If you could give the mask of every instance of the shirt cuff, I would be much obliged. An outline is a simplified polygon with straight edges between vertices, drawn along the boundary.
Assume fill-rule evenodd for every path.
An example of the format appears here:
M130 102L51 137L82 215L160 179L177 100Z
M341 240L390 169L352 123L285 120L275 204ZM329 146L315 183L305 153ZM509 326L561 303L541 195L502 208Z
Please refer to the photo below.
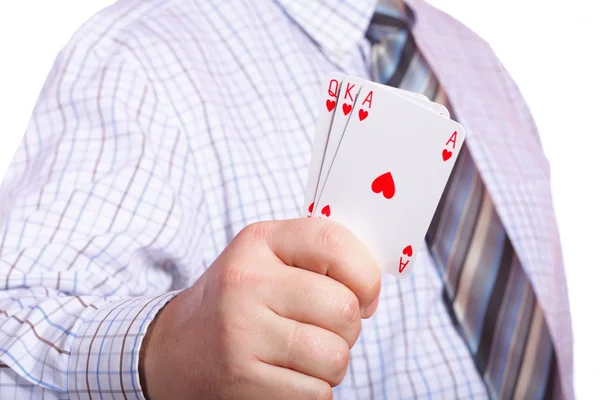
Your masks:
M105 303L81 316L81 323L71 349L68 371L67 384L70 399L98 399L102 398L119 399L144 399L139 377L139 358L142 341L150 323L162 307L180 292L170 292L155 296L134 297Z

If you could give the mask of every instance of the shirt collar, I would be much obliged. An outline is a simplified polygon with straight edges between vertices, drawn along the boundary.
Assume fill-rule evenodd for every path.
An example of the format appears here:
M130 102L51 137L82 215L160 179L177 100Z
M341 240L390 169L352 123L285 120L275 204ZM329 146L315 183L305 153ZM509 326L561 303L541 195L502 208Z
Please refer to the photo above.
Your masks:
M337 59L342 59L346 53L364 37L378 0L276 0L284 10L325 52Z

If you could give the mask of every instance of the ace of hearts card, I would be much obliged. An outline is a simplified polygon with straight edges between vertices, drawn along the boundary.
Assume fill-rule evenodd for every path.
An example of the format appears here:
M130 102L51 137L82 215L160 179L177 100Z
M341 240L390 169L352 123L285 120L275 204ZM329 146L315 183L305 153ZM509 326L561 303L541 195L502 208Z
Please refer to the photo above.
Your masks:
M325 99L320 110L309 173L309 182L304 204L306 216L331 219L343 225L355 234L370 250L383 270L401 278L409 276L416 257L465 138L464 127L449 118L446 109L417 95L404 92L360 79L334 73L326 81Z

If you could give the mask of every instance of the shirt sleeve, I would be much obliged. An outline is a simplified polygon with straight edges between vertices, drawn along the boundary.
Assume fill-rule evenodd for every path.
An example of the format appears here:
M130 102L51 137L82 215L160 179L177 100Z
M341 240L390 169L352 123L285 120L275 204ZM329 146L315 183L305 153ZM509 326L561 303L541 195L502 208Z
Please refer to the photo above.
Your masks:
M21 144L0 187L0 398L31 398L43 393L45 399L58 398L143 398L138 375L138 358L143 337L154 316L183 286L175 271L186 255L186 248L194 248L200 238L202 222L197 211L200 194L198 177L184 163L190 163L189 148L167 106L159 101L159 90L145 74L141 62L126 44L104 36L97 40L76 39L61 52L44 86Z

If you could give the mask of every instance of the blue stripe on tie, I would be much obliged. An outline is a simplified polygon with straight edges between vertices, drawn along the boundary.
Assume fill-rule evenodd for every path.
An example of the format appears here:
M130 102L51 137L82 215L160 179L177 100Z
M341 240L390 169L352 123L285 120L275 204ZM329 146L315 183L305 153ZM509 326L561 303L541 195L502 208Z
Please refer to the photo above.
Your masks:
M551 340L548 336L548 342L542 351L543 361L541 364L537 363L538 367L543 368L543 373L542 375L544 379L539 380L538 384L537 395L537 400L543 399L545 392L547 381L550 377L550 368L551 364L552 348Z
M505 234L499 234L493 248L494 250L491 262L488 266L489 273L487 274L483 283L483 291L479 299L478 298L475 314L476 317L475 324L472 334L472 342L475 346L473 351L476 353L481 339L481 333L486 310L490 299L491 292L499 270L503 249L503 244L505 241Z
M450 255L452 250L455 246L455 243L460 239L458 235L458 230L461 220L461 215L458 213L450 213L450 215L444 215L444 216L446 222L442 227L440 234L447 239L440 243L439 248L443 251L438 251L438 255L441 259L439 264L447 268ZM473 184L474 174L472 170L463 168L460 172L464 175L462 178L466 182L465 187L458 188L453 192L454 196L448 198L449 206L447 207L451 210L460 209L464 209L470 196L470 190L464 189L467 185L470 189ZM451 290L456 291L455 286Z
M514 331L519 313L519 307L512 307L503 312L501 316L499 316L498 325L506 327L507 331L511 332ZM508 335L504 335L501 340L501 343L496 343L496 347L498 347L502 344L498 352L497 350L495 359L498 364L502 366L501 370L503 370L508 360L508 351L512 337ZM525 281L521 279L515 279L512 284L509 293L507 294L509 299L513 299L515 304L523 304L525 291ZM493 382L495 388L499 388L504 375L499 373ZM520 272L516 271L514 272L517 274Z
M400 18L398 19L406 18L405 14L401 12L400 11L397 7L386 5L388 4L381 3L377 5L376 12L379 14L383 14L387 15L391 17Z
M393 40L393 48L392 46L393 52L393 56L399 61L403 50L409 35L405 33L398 35L397 39ZM383 81L386 82L391 78L395 71L398 63L388 63L388 64L383 71L385 78Z

